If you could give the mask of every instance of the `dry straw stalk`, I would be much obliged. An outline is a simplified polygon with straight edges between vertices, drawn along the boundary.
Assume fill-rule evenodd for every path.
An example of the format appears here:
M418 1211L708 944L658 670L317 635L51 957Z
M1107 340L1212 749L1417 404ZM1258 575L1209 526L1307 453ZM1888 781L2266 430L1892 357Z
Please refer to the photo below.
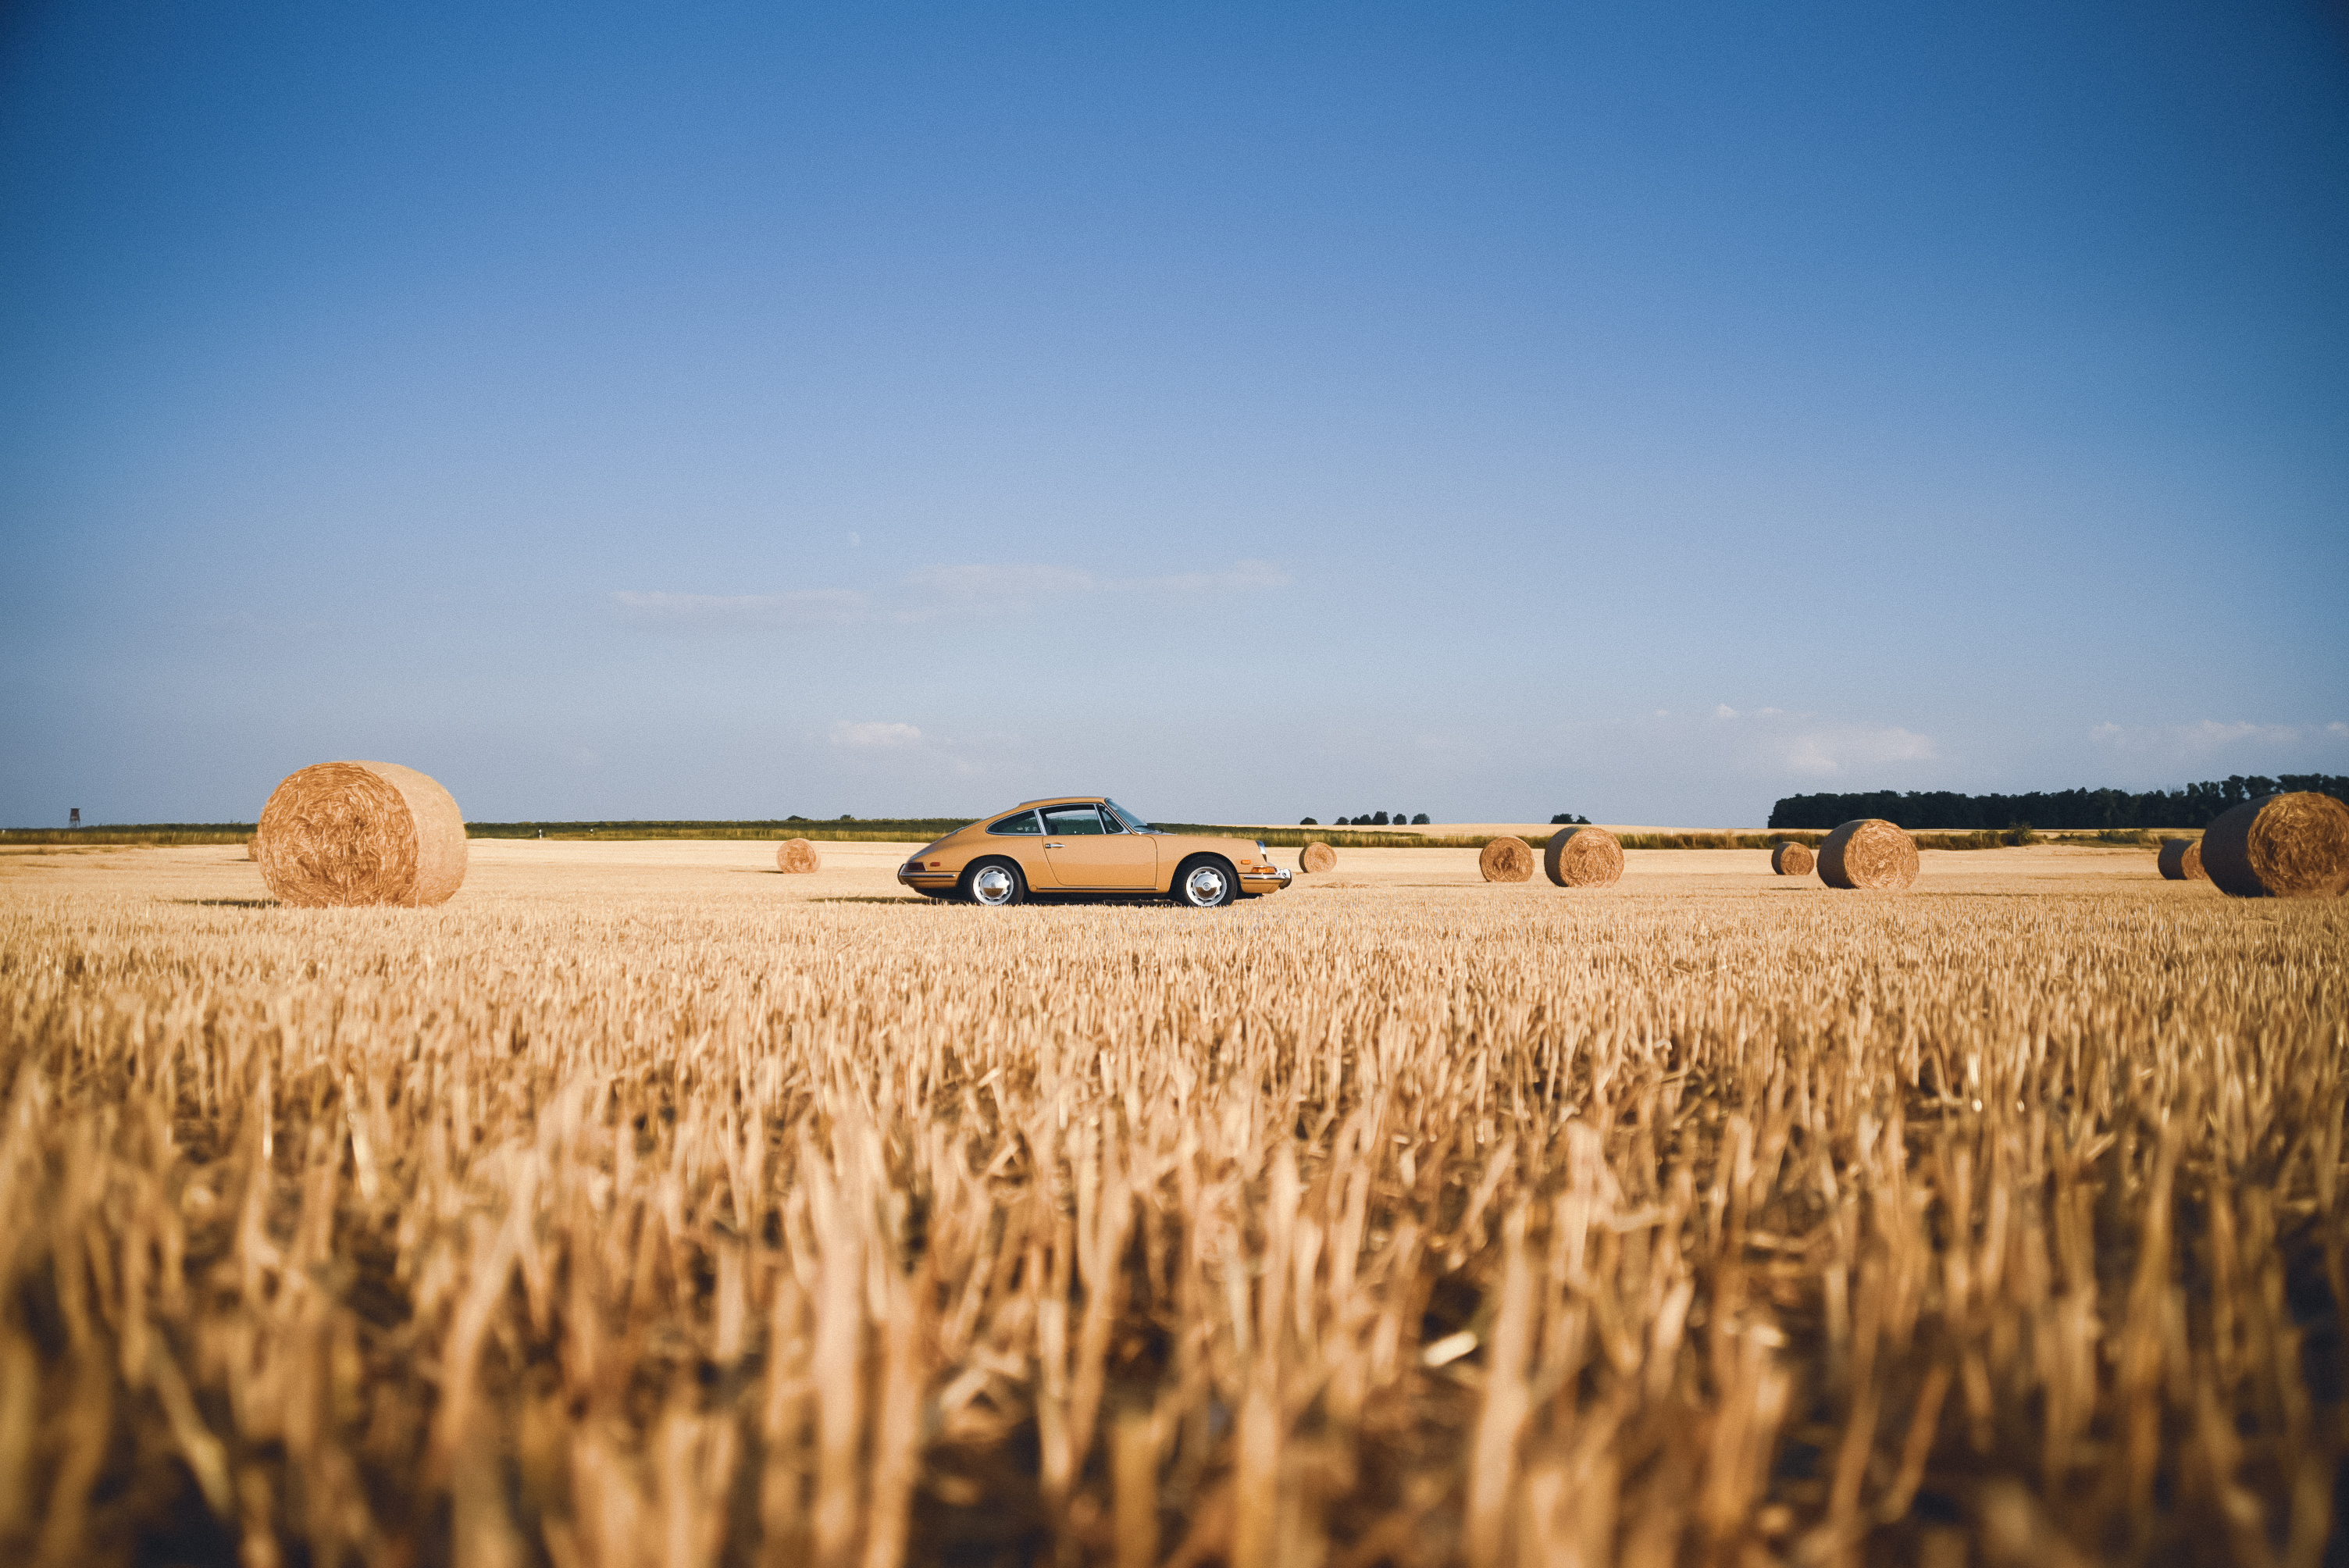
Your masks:
M2161 843L2158 861L2160 873L2166 880L2210 880L2202 864L2200 841L2195 840L2169 839Z
M1817 861L1813 851L1806 845L1794 841L1782 841L1773 846L1771 853L1771 867L1774 873L1783 876L1808 876L1815 869Z
M1522 840L1508 835L1491 839L1479 852L1479 871L1487 882L1521 882L1530 880L1537 862L1530 847Z
M1613 885L1621 877L1624 862L1622 847L1615 836L1603 828L1581 826L1551 835L1545 846L1542 863L1549 881L1561 887L1593 888Z
M2343 1302L2349 1302L2349 903L2240 905L2152 891L1869 901L1630 889L1604 900L1500 896L1480 887L1322 889L1192 919L1123 905L1004 912L820 900L745 878L605 880L573 867L484 878L437 911L253 909L163 900L109 870L0 879L0 1549L31 1563L893 1564L937 1563L1454 1568L2255 1563L2316 1568L2339 1535ZM215 849L184 860L233 891Z
M1335 869L1337 857L1334 850L1326 842L1316 841L1305 844L1300 851L1298 862L1300 871L1309 873L1325 873Z
M2220 889L2234 897L2333 898L2349 890L2349 806L2329 796L2311 791L2272 795L2232 808L2210 824L2201 841L2202 870Z
M369 760L317 764L290 774L273 791L258 822L254 853L270 891L284 903L299 907L364 905L429 906L444 903L460 888L467 872L468 848L462 814L447 790L429 776L400 765Z
M2298 903L2245 923L2226 904L2129 897L1866 901L1514 900L1337 893L1204 923L1101 906L979 921L954 909L609 894L475 897L412 920L160 904L144 893L0 898L0 1542L27 1562L128 1563L173 1540L243 1562L1357 1563L2319 1563L2330 1537L2343 1408L2333 1357L2349 1289L2349 1055L2340 904Z
M1896 825L1884 820L1864 819L1847 822L1835 829L1822 844L1817 856L1817 873L1828 886L1841 889L1906 890L1919 873L1919 855L1914 841Z
M794 838L783 841L778 846L776 857L778 871L786 873L812 873L820 871L822 862L820 853L810 841L803 838Z

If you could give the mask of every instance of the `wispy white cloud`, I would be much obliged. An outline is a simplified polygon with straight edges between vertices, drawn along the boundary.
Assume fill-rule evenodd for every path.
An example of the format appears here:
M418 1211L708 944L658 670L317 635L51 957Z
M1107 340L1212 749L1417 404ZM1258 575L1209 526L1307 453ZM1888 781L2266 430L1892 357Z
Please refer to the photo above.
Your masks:
M1799 723L1785 732L1760 738L1755 752L1788 773L1818 778L1836 777L1854 769L1932 759L1939 754L1932 738L1896 727L1873 727L1842 724Z
M1269 561L1241 560L1222 570L1133 578L1110 578L1081 568L1035 563L967 563L936 565L915 572L879 603L860 590L824 588L748 595L716 595L663 591L619 591L609 597L622 620L648 628L801 627L883 623L905 624L945 618L979 605L1019 613L1050 601L1116 595L1196 596L1265 592L1288 585L1289 575Z
M917 727L901 722L842 720L831 726L830 740L833 745L855 750L901 750L920 745L924 737Z
M1726 745L1732 765L1745 772L1831 778L1856 769L1932 759L1939 754L1933 738L1899 727L1876 726L1824 718L1813 714L1790 712L1770 706L1745 713L1727 704L1717 704L1710 714L1715 744Z
M885 778L901 782L906 779L966 779L986 776L991 759L988 747L927 732L915 724L902 721L843 719L831 724L824 737L839 765L874 778Z
M907 582L943 603L958 606L977 602L992 601L1025 604L1040 600L1100 592L1104 581L1081 569L1039 564L967 563L932 566L912 573Z

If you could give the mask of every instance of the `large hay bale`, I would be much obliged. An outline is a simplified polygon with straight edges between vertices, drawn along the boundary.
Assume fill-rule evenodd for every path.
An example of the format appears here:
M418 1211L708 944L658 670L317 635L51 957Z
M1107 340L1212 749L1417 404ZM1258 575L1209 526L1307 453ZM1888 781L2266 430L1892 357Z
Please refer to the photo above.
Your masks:
M1543 859L1544 869L1550 881L1560 887L1600 887L1611 885L1621 876L1625 858L1619 840L1605 829L1582 825L1552 834L1546 843Z
M1480 852L1479 870L1487 882L1521 882L1530 880L1536 862L1531 849L1519 838L1504 836L1492 839Z
M1299 867L1301 872L1309 873L1323 873L1333 870L1337 862L1337 858L1331 845L1315 840L1303 846L1299 855Z
M1918 874L1920 862L1916 843L1895 824L1877 818L1847 821L1833 830L1820 847L1816 859L1818 874L1827 885L1840 889L1903 890L1911 884Z
M785 873L812 873L821 870L821 857L812 842L802 838L795 838L784 841L778 847L776 859L779 871Z
M2200 845L2202 870L2220 890L2235 897L2323 898L2338 896L2349 889L2349 806L2328 795L2312 792L2273 794L2230 810L2207 827Z
M468 848L462 814L449 792L431 778L407 767L371 760L316 764L287 776L271 795L259 821L254 852L271 892L284 903L299 907L360 905L422 906L441 904L458 890L467 872Z
M2163 841L2158 855L2158 866L2162 876L2168 880L2210 880L2202 864L2200 845L2198 841L2184 839L2170 839Z
M1781 841L1773 846L1771 853L1771 867L1775 874L1785 876L1806 876L1813 872L1816 862L1814 851L1806 845L1795 841Z

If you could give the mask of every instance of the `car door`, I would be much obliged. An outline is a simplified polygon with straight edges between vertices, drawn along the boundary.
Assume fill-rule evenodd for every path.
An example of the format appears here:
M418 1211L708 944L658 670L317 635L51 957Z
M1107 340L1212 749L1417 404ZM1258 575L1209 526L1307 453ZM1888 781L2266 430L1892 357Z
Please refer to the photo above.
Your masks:
M1043 808L1044 855L1058 885L1067 888L1143 889L1154 886L1157 856L1152 837L1128 832L1116 818L1088 803Z

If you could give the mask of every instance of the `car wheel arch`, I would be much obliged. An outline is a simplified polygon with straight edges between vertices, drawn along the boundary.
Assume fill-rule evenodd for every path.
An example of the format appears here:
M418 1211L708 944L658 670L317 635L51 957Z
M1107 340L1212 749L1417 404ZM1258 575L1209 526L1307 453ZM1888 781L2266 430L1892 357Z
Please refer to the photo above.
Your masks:
M973 859L957 879L957 893L964 901L986 907L1005 907L1025 902L1031 893L1032 881L1016 858L1005 855L987 855ZM988 872L999 871L1008 874L1009 885L1001 896L992 896L984 880Z
M1236 866L1228 857L1216 851L1201 851L1185 857L1178 865L1169 882L1168 892L1175 902L1190 908L1228 907L1238 895L1239 882ZM1221 895L1204 902L1186 889L1186 884L1199 871L1212 868L1221 878Z

